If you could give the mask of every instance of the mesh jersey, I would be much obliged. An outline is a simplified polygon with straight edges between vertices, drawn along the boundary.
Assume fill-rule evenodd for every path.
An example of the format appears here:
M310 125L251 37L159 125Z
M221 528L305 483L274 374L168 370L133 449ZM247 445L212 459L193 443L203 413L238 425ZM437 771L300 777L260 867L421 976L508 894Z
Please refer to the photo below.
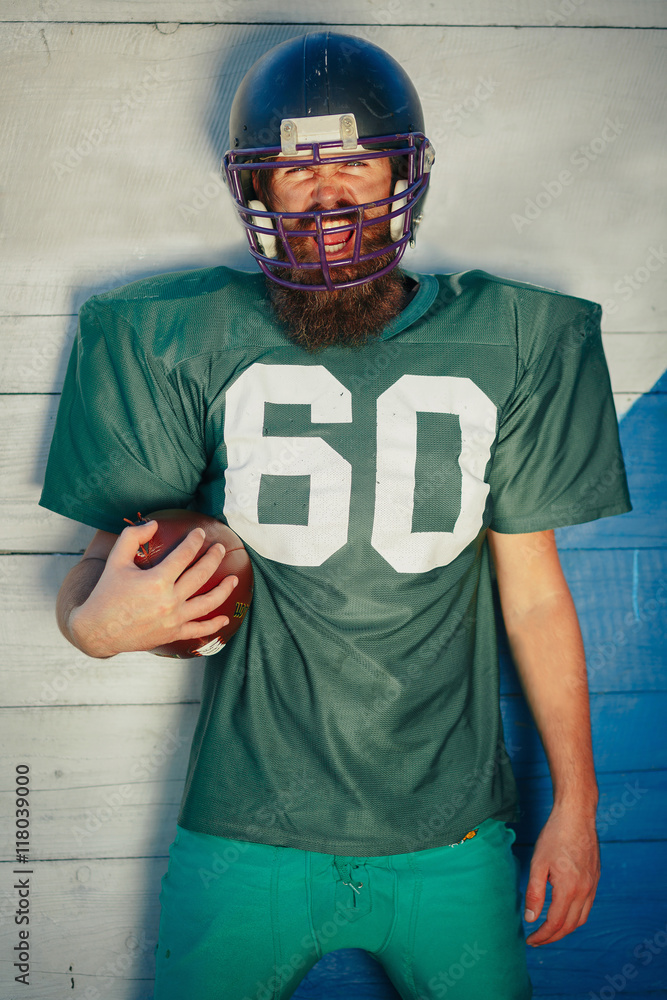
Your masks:
M337 347L310 354L290 342L271 314L262 277L220 267L150 277L85 302L60 404L41 504L97 528L118 533L136 512L190 506L224 519L243 538L253 563L256 595L244 625L222 652L208 659L179 821L192 830L240 839L357 856L399 853L451 843L488 817L516 820L516 787L503 740L487 526L501 532L539 531L631 510L599 325L598 305L475 271L449 276L417 275L419 292L381 337L360 349Z

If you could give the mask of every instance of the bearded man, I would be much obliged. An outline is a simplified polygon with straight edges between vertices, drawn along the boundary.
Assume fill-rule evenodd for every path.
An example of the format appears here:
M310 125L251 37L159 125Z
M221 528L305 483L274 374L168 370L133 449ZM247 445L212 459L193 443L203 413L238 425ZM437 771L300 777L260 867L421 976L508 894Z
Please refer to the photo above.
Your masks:
M262 57L246 75L234 99L224 173L261 275L219 267L156 276L94 297L84 304L58 417L41 503L99 530L58 594L58 621L68 641L95 658L213 634L224 620L196 621L230 595L236 579L229 576L207 595L193 596L221 562L222 549L215 545L190 569L203 537L194 530L164 563L145 571L134 566L134 552L154 535L155 522L122 528L128 511L189 507L225 520L242 538L254 566L255 593L252 610L227 647L207 658L201 704L168 871L162 882L156 1000L287 998L323 953L359 947L380 961L401 997L521 1000L531 996L511 822L518 818L516 788L502 733L492 581L493 571L519 677L545 747L554 787L554 805L534 848L524 917L536 920L550 880L554 893L544 923L527 938L534 947L557 941L587 921L600 872L585 660L576 614L558 559L553 529L630 510L596 304L477 271L451 275L415 274L397 267L420 222L434 156L415 89L402 68L381 48L345 35L317 32L285 42Z

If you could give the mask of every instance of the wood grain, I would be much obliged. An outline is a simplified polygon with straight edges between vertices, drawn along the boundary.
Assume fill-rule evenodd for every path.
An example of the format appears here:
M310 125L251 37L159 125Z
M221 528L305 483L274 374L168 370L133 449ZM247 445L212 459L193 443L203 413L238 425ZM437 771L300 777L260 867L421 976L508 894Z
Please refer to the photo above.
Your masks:
M383 46L406 67L422 97L428 132L439 154L417 249L406 257L406 265L426 271L452 271L478 267L607 303L607 331L660 332L666 330L664 235L657 206L667 197L663 116L665 32L539 28L352 27L350 31ZM227 118L232 96L246 68L268 47L305 30L307 25L189 24L165 34L150 24L24 24L30 33L16 36L16 25L0 25L4 56L0 79L9 103L0 135L6 154L5 264L0 292L0 314L73 314L90 294L151 274L219 263L250 267L250 258L218 170L227 142ZM568 171L565 187L557 178Z
M425 0L339 0L334 7L323 0L293 0L288 4L277 5L271 0L159 0L97 0L93 8L82 0L21 0L5 0L1 13L2 21L17 17L22 21L55 21L156 22L156 29L170 34L182 23L242 22L259 24L270 22L340 25L476 25L480 26L513 25L649 27L666 25L664 4L657 0L590 0L567 3L556 0L516 0L512 3L489 0L453 0L444 5Z
M73 340L77 326L77 314L58 316L0 316L0 351L4 360L0 375L0 393L9 394L57 393L61 391ZM621 407L621 398L637 396L650 390L655 381L655 373L667 367L667 333L662 331L649 333L627 332L603 333L603 342L613 388L618 399L617 410Z
M438 157L419 245L405 263L424 272L480 267L602 302L605 340L635 507L633 514L558 531L562 561L580 613L589 661L594 742L601 789L602 880L589 922L562 942L528 954L536 995L562 1000L598 995L629 961L639 974L618 991L627 1000L648 1000L665 990L667 949L644 967L634 950L667 926L661 875L667 865L664 730L665 566L665 387L667 308L663 217L659 209L667 195L664 130L664 31L667 7L657 0L458 0L445 4L400 0L300 0L286 5L257 0L5 0L0 5L1 82L6 103L2 126L5 261L0 287L0 504L0 596L2 756L5 776L27 759L34 778L33 841L38 860L34 877L32 939L35 945L31 997L151 1000L160 879L166 868L198 706L203 664L131 654L100 662L77 653L57 632L52 605L63 577L93 531L36 506L78 307L90 296L150 274L211 265L252 266L219 173L231 95L249 64L270 46L324 23L377 43L405 64L420 92ZM532 845L550 806L550 785L538 736L505 655L501 675L504 726L526 811L517 846L525 889ZM349 948L326 955L295 993L297 1000L397 999L382 969L363 952ZM15 944L11 866L0 863L0 939L5 960ZM0 994L14 996L11 965L4 961ZM14 812L7 779L0 798L3 816ZM601 140L607 120L617 123L616 138ZM10 828L4 824L0 841L8 857ZM562 170L573 178L557 193Z

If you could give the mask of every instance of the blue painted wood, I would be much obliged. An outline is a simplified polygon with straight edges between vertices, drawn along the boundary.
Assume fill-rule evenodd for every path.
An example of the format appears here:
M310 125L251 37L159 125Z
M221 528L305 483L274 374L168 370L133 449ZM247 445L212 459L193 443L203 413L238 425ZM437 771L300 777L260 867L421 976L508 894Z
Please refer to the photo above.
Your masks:
M620 425L634 512L556 532L561 559L580 617L588 659L595 757L601 793L598 826L601 841L602 875L595 905L587 923L573 934L552 945L527 951L536 996L557 1000L610 1000L617 995L626 1000L648 1000L667 995L667 912L665 882L667 867L667 778L664 730L667 627L667 378L664 374L651 392L638 401ZM538 735L523 699L501 626L501 680L503 720L525 814L518 826L516 851L522 865L522 892L526 885L534 842L550 811L551 787ZM310 973L294 995L300 1000L363 1000L396 1000L397 994L380 966L362 951L348 950L328 954Z
M624 999L626 987L645 990L659 990L667 985L667 956L663 950L652 956L642 942L644 938L652 943L655 933L664 934L667 923L667 914L663 908L661 916L643 918L640 912L610 914L609 919L615 921L598 950L590 952L565 951L558 948L559 942L538 949L528 948L529 972L537 996L549 996L554 992L564 992L570 989L572 997L590 998L590 994L602 1000L608 1000L618 994ZM639 920L637 931L629 931L629 920Z
M596 694L590 696L594 754L597 773L627 770L645 770L667 768L667 740L646 738L654 733L658 737L662 733L667 715L667 691ZM501 697L501 708L507 747L517 779L549 775L548 766L538 733L525 700L519 694Z
M600 797L597 819L598 834L601 841L663 840L667 829L667 769L655 771L628 771L611 774L598 774ZM518 779L520 804L523 814L521 820L515 825L518 843L533 844L549 815L552 804L552 792L550 778Z
M558 530L557 537L559 548L589 549L614 547L643 548L665 547L667 516L667 371L661 377L650 392L640 398L620 422L620 437L629 481L633 512Z
M358 949L343 949L326 954L304 979L293 995L294 1000L401 1000L400 996L393 986L381 965L367 953Z
M667 844L663 841L652 841L627 843L600 843L601 875L594 904L586 924L557 943L559 950L606 954L607 946L603 940L620 927L625 934L634 935L633 946L642 940L642 934L653 933L667 922L667 895L665 891L665 879L667 871ZM521 867L520 890L525 893L534 845L515 845L514 850ZM548 883L544 910L534 927L539 926L545 916L551 896L551 887ZM648 929L639 934L646 916ZM529 924L524 924L527 934L534 928Z
M667 906L664 889L664 874L667 870L667 843L661 842L605 843L601 844L602 874L595 904L585 925L559 942L537 949L528 949L528 960L536 996L549 996L551 1000L589 997L589 991L599 992L610 985L605 976L620 984L624 965L633 964L638 973L621 992L622 1000L648 1000L648 989L655 1000L655 990L667 985L664 966L667 949L660 950L661 938L655 939L667 926ZM344 998L372 998L376 1000L396 1000L398 995L377 962L361 950L347 949L327 954L302 982L294 996L300 1000L338 1000ZM521 887L524 893L533 849L531 845L515 848L522 867ZM650 952L644 944L645 940L660 951L647 962ZM532 925L525 925L528 934ZM610 995L603 993L601 1000Z
M666 690L665 651L667 647L667 549L643 550L612 549L604 550L560 552L561 563L577 609L585 645L590 690L598 691ZM501 693L519 692L520 685L511 661L503 624L498 612L499 645L501 657ZM663 527L667 536L667 523Z

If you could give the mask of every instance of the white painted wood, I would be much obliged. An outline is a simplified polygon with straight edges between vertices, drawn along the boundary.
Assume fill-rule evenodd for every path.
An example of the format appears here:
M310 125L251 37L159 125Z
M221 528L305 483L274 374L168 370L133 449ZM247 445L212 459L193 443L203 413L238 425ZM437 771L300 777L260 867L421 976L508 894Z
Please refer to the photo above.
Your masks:
M632 393L644 393L650 391L667 368L667 334L629 334L612 333L603 335L603 343L613 388L617 401Z
M0 393L49 393L61 391L72 343L77 327L77 315L0 316L0 350L2 358L2 367L0 371Z
M641 394L623 393L623 394L614 395L615 409L618 421L619 420L626 415L635 403L641 398Z
M31 909L30 938L32 957L29 988L14 983L9 957L18 939L13 917L16 904L13 868L7 862L0 864L1 891L0 896L0 948L4 959L0 973L0 994L13 1000L23 996L45 1000L141 1000L151 1000L153 995L154 951L158 933L160 880L167 867L167 850L175 831L171 827L162 837L161 856L141 859L106 859L42 861L31 867Z
M0 551L82 553L94 533L93 529L38 506L59 397L55 395L0 395L0 426L6 430L0 436L0 474L3 484L0 506ZM665 359L666 334L619 334L605 336L604 340L609 362L618 416L625 414L634 400L655 383L667 366Z
M55 395L0 395L0 427L4 430L0 437L0 476L3 485L0 500L0 524L4 521L5 529L0 528L0 550L82 552L94 534L94 530L64 518L38 506L59 397Z
M378 26L350 27L350 31L380 43L406 66L423 98L428 130L439 153L418 249L406 257L406 264L429 271L481 267L608 303L607 330L656 332L667 328L662 206L667 194L664 146L665 32L534 28L403 28ZM227 141L225 123L232 94L247 66L272 44L303 31L299 25L184 25L167 34L148 24L30 24L19 37L8 23L1 27L5 52L0 78L8 105L1 138L5 156L5 264L0 295L0 314L72 314L91 293L152 273L220 263L252 267L242 235L216 171ZM570 176L564 187L558 179L566 170Z
M59 632L55 618L55 598L65 575L78 560L78 556L43 555L23 556L0 556L0 629L3 652L0 662L1 705L46 707L85 705L113 705L197 702L200 696L203 667L201 659L173 660L146 653L121 654L109 660L90 658L72 647Z
M279 4L272 0L136 0L24 0L4 0L0 6L0 19L24 21L91 21L132 22L155 21L159 30L169 33L181 22L259 23L268 22L344 25L369 24L381 26L393 24L420 25L509 25L650 27L666 25L665 5L659 0L518 0L450 0L446 3L428 0L339 0L333 5L325 0L294 0Z
M266 48L326 17L383 46L407 66L422 96L438 159L419 248L405 263L428 271L478 267L551 286L605 303L605 342L619 415L664 371L667 319L664 238L664 36L656 31L578 30L576 26L664 26L667 5L649 0L482 0L439 4L423 0L344 0L334 6L315 0L279 4L269 0L5 0L0 3L0 78L6 106L0 133L3 151L4 258L0 292L0 391L18 394L0 398L0 549L34 552L82 552L93 531L36 506L58 397L63 378L78 307L88 296L149 274L219 263L252 267L217 170L231 95L244 70ZM33 847L45 860L36 867L32 912L36 959L29 994L48 1000L65 997L150 1000L160 881L173 835L201 681L202 664L131 654L99 662L75 651L58 633L53 615L54 596L75 555L0 556L2 701L2 720L4 773L28 759L34 783ZM14 989L8 956L15 942L7 865L0 865L1 995ZM573 179L525 224L511 220L532 200L545 201L566 168ZM619 126L585 170L571 161L602 136L607 118ZM490 24L557 25L553 29L481 27ZM1 815L12 815L10 792L0 792ZM0 829L3 857L11 846L6 823ZM428 23L428 28L386 26Z
M152 856L164 850L164 837L174 832L184 781L189 750L199 705L97 706L2 710L4 774L13 774L16 766L27 762L30 768L31 806L31 854L41 859ZM3 824L0 837L3 859L15 854L13 825ZM11 782L0 793L0 808L4 817L13 813Z

